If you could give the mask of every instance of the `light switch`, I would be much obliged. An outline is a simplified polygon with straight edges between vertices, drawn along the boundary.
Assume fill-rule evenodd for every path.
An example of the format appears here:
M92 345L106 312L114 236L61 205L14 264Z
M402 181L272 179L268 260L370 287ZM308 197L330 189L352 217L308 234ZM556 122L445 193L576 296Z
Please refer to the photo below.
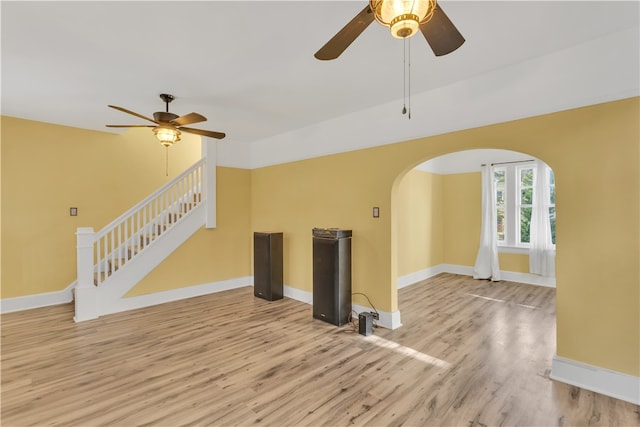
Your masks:
M70 210L70 216L77 216L78 211L77 207L71 207Z
M373 218L379 218L379 207L373 207Z

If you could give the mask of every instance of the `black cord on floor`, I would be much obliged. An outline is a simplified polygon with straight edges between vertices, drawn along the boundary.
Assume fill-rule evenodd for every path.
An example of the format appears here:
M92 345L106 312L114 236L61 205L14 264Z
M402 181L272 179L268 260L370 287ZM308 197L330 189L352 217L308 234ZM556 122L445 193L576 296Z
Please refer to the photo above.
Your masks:
M377 310L367 295L363 293L359 292L357 293L352 293L352 297L354 295L361 295L365 297L376 314L376 315L379 321L379 314ZM375 318L373 324L375 326L377 326Z
M349 322L351 325L354 332L358 332L359 330L359 320L358 313L354 310L353 309L350 313L349 318Z

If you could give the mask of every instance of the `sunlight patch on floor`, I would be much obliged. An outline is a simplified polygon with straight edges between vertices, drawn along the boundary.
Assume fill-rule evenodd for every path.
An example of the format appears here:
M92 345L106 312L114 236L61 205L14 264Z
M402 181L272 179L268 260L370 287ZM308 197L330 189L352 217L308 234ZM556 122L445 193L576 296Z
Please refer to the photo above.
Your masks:
M496 299L479 295L469 293L465 293L465 295L471 296L475 298L479 298L496 302L505 303L505 301L504 300ZM516 305L524 308L535 309L540 309L540 307L522 304L517 303Z
M524 308L535 309L540 309L540 307L528 305L522 304L516 304L519 306Z
M464 294L467 295L474 297L492 301L504 303L506 301L487 297L474 294L466 293Z
M364 339L380 347L389 349L397 353L414 358L419 361L441 368L450 368L451 364L445 361L428 355L413 349L375 335L371 335L364 337Z

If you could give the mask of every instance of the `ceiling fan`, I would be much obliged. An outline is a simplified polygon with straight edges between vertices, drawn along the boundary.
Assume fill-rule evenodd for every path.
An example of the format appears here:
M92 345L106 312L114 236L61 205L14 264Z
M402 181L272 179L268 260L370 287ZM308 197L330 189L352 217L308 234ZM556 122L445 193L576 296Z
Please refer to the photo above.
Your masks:
M442 56L452 52L461 46L466 41L435 0L369 0L369 4L348 23L330 40L313 55L320 60L329 60L336 59L371 23L374 19L384 26L388 27L394 37L404 39L413 36L419 29L427 41L436 56Z
M175 99L174 95L166 94L160 94L160 97L166 105L166 111L162 111L153 113L153 119L118 106L108 105L109 107L132 115L154 123L154 125L105 125L114 128L131 127L146 127L153 128L154 133L162 145L168 148L180 140L180 133L184 132L220 139L226 137L225 133L185 127L187 125L206 121L207 119L203 116L194 112L181 116L169 112L169 103Z

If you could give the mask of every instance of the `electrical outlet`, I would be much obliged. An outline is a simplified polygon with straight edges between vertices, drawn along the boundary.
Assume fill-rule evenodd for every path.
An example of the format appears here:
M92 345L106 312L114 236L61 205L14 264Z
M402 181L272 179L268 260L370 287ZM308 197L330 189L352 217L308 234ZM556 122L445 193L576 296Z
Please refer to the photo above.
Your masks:
M371 314L373 318L373 319L378 320L379 320L379 314L375 312L371 312Z

